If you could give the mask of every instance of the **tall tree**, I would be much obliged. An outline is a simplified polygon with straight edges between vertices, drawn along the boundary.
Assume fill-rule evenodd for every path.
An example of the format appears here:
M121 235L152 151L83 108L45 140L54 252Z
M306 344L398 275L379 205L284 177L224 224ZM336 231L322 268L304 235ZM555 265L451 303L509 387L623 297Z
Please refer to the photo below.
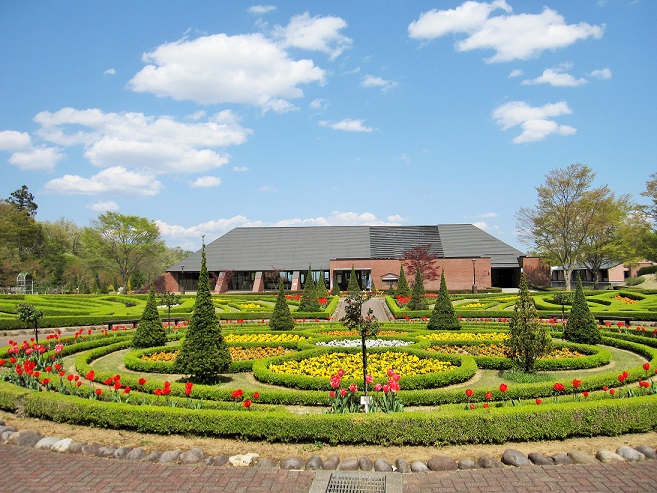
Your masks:
M25 212L29 217L34 217L39 206L34 201L34 197L32 193L30 193L27 186L23 185L21 188L11 193L8 201L16 207L16 209Z
M358 282L357 275L353 265L351 270L347 289L349 297L353 298L356 295L361 293L361 288Z
M132 343L135 348L142 348L162 346L166 345L166 332L163 327L162 322L157 309L157 305L155 295L155 289L153 284L151 284L147 303L135 332Z
M92 221L92 226L85 228L82 238L83 243L89 255L89 260L98 267L103 266L115 272L119 276L124 290L131 274L139 270L154 257L165 251L164 243L160 238L160 232L155 222L136 216L128 216L112 212L108 212L99 216L96 220Z
M598 344L602 341L602 336L595 318L589 308L583 291L581 279L578 275L575 293L570 314L563 333L563 338L568 341L584 344Z
M298 312L316 312L321 311L321 307L317 299L317 293L315 284L313 280L311 267L309 265L309 268L305 278L302 296L299 302Z
M421 272L422 277L425 281L438 280L440 268L436 263L437 257L431 250L433 244L425 244L412 247L403 252L404 258L402 262L407 271L409 276L415 276L417 271Z
M539 202L535 208L521 208L516 216L520 242L530 245L534 244L538 253L549 260L554 265L560 265L564 270L566 289L570 291L570 284L572 273L576 265L582 261L583 246L596 224L595 219L598 213L597 205L608 198L612 194L607 186L591 188L595 175L589 167L578 163L570 165L565 169L552 170L546 176L545 183L537 188Z
M294 319L291 313L288 305L286 301L283 281L279 277L279 291L269 324L270 328L273 330L292 330L295 325Z
M440 288L433 311L428 324L427 328L431 330L456 330L461 329L461 323L455 311L447 289L444 273L442 270Z
M424 290L422 274L420 269L416 269L415 278L411 293L411 298L406 307L410 310L423 310L427 308L427 304Z
M647 197L651 200L651 204L643 207L643 211L648 220L646 222L652 226L644 232L641 238L641 253L644 258L651 261L657 261L657 172L650 175L651 180L646 183L646 191L641 193L641 195Z
M400 271L398 279L397 286L395 293L398 296L411 296L411 291L407 281L405 273L403 263L400 267Z

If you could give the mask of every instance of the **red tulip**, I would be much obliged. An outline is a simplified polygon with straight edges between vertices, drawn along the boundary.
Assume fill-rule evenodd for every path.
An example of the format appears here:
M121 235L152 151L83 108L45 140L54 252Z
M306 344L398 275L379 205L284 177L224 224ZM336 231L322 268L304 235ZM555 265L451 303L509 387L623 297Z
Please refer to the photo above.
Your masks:
M467 397L472 397L473 393L474 393L473 390L469 389L467 389L466 388L465 393Z
M340 394L343 398L344 397L347 395L347 390L345 388L341 388L340 390Z
M585 397L588 397L589 393L588 391L585 391L581 394Z
M508 385L504 383L503 383L501 384L500 385L499 390L504 393L505 392L507 391L508 387Z
M329 397L331 398L335 398L336 394L335 391L330 391L329 393Z
M539 398L538 397L535 401L537 405L540 405L542 402L543 401Z
M560 383L555 383L553 387L556 391L560 392L564 390L564 385Z
M488 403L484 403L483 406L483 408L487 409L489 408L489 404Z
M253 400L255 400L259 399L260 396L259 392L254 392L253 395Z
M252 401L248 399L243 402L243 406L248 409L249 409L252 403Z
M99 396L102 394L102 389L96 389L95 392L96 395Z
M486 392L485 397L487 399L491 399L493 395L492 396L492 392Z
M574 388L578 388L581 385L582 381L578 379L574 379L572 383L572 384Z
M141 378L138 380L138 384L141 386L145 385L146 381L146 379L145 378Z
M124 392L125 394L129 394L131 390L132 389L128 386L127 385L124 389Z
M92 370L87 373L85 378L88 380L94 380L95 376L95 374L94 370Z
M357 392L358 388L356 384L355 383L351 383L349 387L350 392L354 393Z
M613 388L609 390L610 395L614 395L615 393L615 388L614 390Z

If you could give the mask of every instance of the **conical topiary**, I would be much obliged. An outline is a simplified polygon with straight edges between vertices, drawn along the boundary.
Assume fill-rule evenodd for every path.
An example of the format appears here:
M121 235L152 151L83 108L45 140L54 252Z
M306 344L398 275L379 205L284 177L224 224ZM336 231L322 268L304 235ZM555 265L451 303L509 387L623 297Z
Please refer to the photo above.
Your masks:
M519 297L515 304L514 313L511 318L509 325L510 332L507 347L507 356L519 364L527 374L532 372L537 358L549 354L551 349L551 338L547 324L541 323L533 300L529 293L529 288L524 274L522 272L519 287Z
M317 300L318 296L317 296L315 284L313 280L311 267L309 265L309 268L305 278L304 286L302 296L299 302L298 312L317 312L321 311L321 306Z
M320 270L319 275L318 281L315 285L317 298L327 298L328 296L328 291L326 287L323 270Z
M352 268L349 279L347 292L350 297L360 294L361 288L359 285L355 269L352 265Z
M403 264L400 268L400 272L398 280L397 287L395 291L396 296L403 296L401 297L411 296L411 291L406 278L403 266Z
M154 284L151 284L148 300L143 312L141 318L134 335L132 343L135 348L144 348L162 346L166 345L166 333L159 315L156 302Z
M460 320L456 314L447 290L444 271L441 274L441 283L440 288L432 314L427 328L433 330L457 330L461 328Z
M563 339L573 342L584 344L598 344L602 341L602 336L595 318L588 307L583 291L581 279L578 274L576 289L570 314L563 333Z
M272 330L291 330L295 327L295 323L286 300L283 282L279 281L279 291L274 309L270 320L269 325Z
M201 270L199 276L198 289L191 319L175 363L176 371L183 374L189 374L193 381L209 383L215 381L219 374L226 371L232 360L230 353L222 335L221 327L212 300L206 263L205 244L202 248Z
M411 300L407 303L406 308L410 310L423 310L427 308L424 286L423 285L423 281L420 269L417 269L415 278L413 286L411 293Z
M331 290L330 293L333 296L340 296L340 287L336 280L334 279L333 285Z

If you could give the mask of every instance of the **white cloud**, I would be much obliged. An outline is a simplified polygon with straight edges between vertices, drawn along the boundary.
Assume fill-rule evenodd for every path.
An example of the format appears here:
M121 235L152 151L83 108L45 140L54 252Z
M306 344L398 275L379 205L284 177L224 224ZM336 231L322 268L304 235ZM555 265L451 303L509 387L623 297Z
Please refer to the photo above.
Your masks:
M208 117L205 122L183 123L169 117L150 117L140 113L105 113L98 109L79 110L72 108L64 108L56 112L41 112L33 119L42 126L36 133L46 141L65 146L84 145L84 156L94 165L104 167L123 166L128 168L147 169L154 174L175 173L195 173L217 168L228 162L229 156L215 149L245 143L252 130L241 127L236 116L231 111L223 111Z
M328 103L327 101L323 99L317 98L310 102L309 107L314 110L322 110L322 111L328 108Z
M498 214L494 212L490 211L491 212L481 213L483 214L478 214L478 217L483 218L494 218L498 216Z
M76 175L69 175L49 181L44 187L47 192L63 194L80 194L84 195L109 194L132 196L153 196L158 194L164 186L152 175L132 172L122 167L113 167L104 170L89 179Z
M511 71L508 76L510 78L518 77L522 75L523 75L523 71L520 69L515 69Z
M578 41L591 38L598 39L603 36L604 26L591 25L583 22L576 24L566 24L562 15L546 6L540 14L511 14L511 8L504 0L499 0L489 3L467 1L455 9L449 10L432 10L421 14L418 20L409 25L409 35L413 38L423 40L433 39L449 34L465 34L466 38L456 43L456 51L469 51L477 49L489 49L496 52L487 62L500 62L529 59L538 56L545 50L554 50L566 47ZM504 14L491 17L492 12L503 9Z
M142 56L144 62L148 64L129 81L129 85L135 92L148 92L163 97L170 97L177 100L192 100L202 104L234 103L258 106L268 109L281 108L288 112L290 103L285 107L279 102L302 97L303 93L299 86L303 84L324 83L325 72L308 59L292 60L281 46L266 38L261 34L255 34L230 36L225 34L219 34L163 44Z
M400 224L406 221L406 220L407 219L400 215L391 215L387 217L388 221L394 224Z
M32 147L32 143L30 135L28 133L9 130L4 131L0 131L0 151L21 151L30 150Z
M369 133L373 131L373 129L364 125L364 119L356 120L347 118L337 122L333 123L326 121L320 121L319 125L331 128L337 130L349 132L362 132Z
M547 104L541 107L532 107L524 101L513 101L504 104L493 110L492 115L497 124L501 126L503 131L519 125L523 130L521 134L513 139L513 143L523 143L541 141L550 134L565 135L573 135L577 130L572 127L558 124L549 118L572 113L567 103L563 101L556 103Z
M258 188L259 191L264 192L277 193L279 190L277 188L267 185L263 185Z
M257 15L262 15L276 10L276 7L271 5L258 5L248 8L247 10L249 13Z
M604 80L610 79L612 77L612 73L610 69L608 68L602 68L604 69L599 69L595 70L590 73L590 76L593 77Z
M105 212L109 211L114 212L118 211L120 209L119 205L115 202L110 200L111 201L102 201L87 205L88 209L98 212Z
M116 70L113 68L111 68L104 71L103 74L107 76L108 75L112 76L116 74Z
M381 88L382 91L385 92L397 86L397 82L388 80L378 77L368 75L363 78L360 85L365 88Z
M232 170L235 172L245 172L249 170L250 169L246 166L233 166Z
M308 12L293 17L286 27L276 26L275 35L282 40L282 46L322 52L329 54L331 60L336 58L352 45L352 40L339 32L348 26L342 18L330 16L324 17L319 16L311 17Z
M13 153L9 158L8 162L22 170L29 171L49 171L54 169L57 163L65 157L59 148L53 147L44 147L33 148L27 151L21 151Z
M552 68L545 69L542 75L533 79L527 79L522 82L523 85L527 85L548 84L557 87L574 87L589 83L586 79L582 78L577 79L571 74L564 73L562 67Z
M499 230L499 226L494 225L490 225L484 221L481 221L472 223L475 226L485 231L492 231Z
M221 185L221 180L219 177L211 176L203 176L205 177L200 177L190 184L190 186L195 188L214 187Z

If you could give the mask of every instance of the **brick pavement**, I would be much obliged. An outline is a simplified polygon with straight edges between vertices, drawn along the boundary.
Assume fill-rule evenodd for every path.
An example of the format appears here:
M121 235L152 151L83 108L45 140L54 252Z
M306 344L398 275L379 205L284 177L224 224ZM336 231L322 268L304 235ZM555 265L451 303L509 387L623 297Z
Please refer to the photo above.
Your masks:
M2 476L1 491L65 493L78 492L121 492L127 493L170 492L193 493L216 492L245 493L309 493L315 475L315 471L289 471L276 469L240 468L231 466L215 467L200 465L174 465L107 459L37 450L25 447L0 444L0 472ZM471 492L486 493L509 492L561 492L565 493L606 492L614 493L657 492L657 461L633 462L513 468L443 472L409 473L403 476L403 493Z

